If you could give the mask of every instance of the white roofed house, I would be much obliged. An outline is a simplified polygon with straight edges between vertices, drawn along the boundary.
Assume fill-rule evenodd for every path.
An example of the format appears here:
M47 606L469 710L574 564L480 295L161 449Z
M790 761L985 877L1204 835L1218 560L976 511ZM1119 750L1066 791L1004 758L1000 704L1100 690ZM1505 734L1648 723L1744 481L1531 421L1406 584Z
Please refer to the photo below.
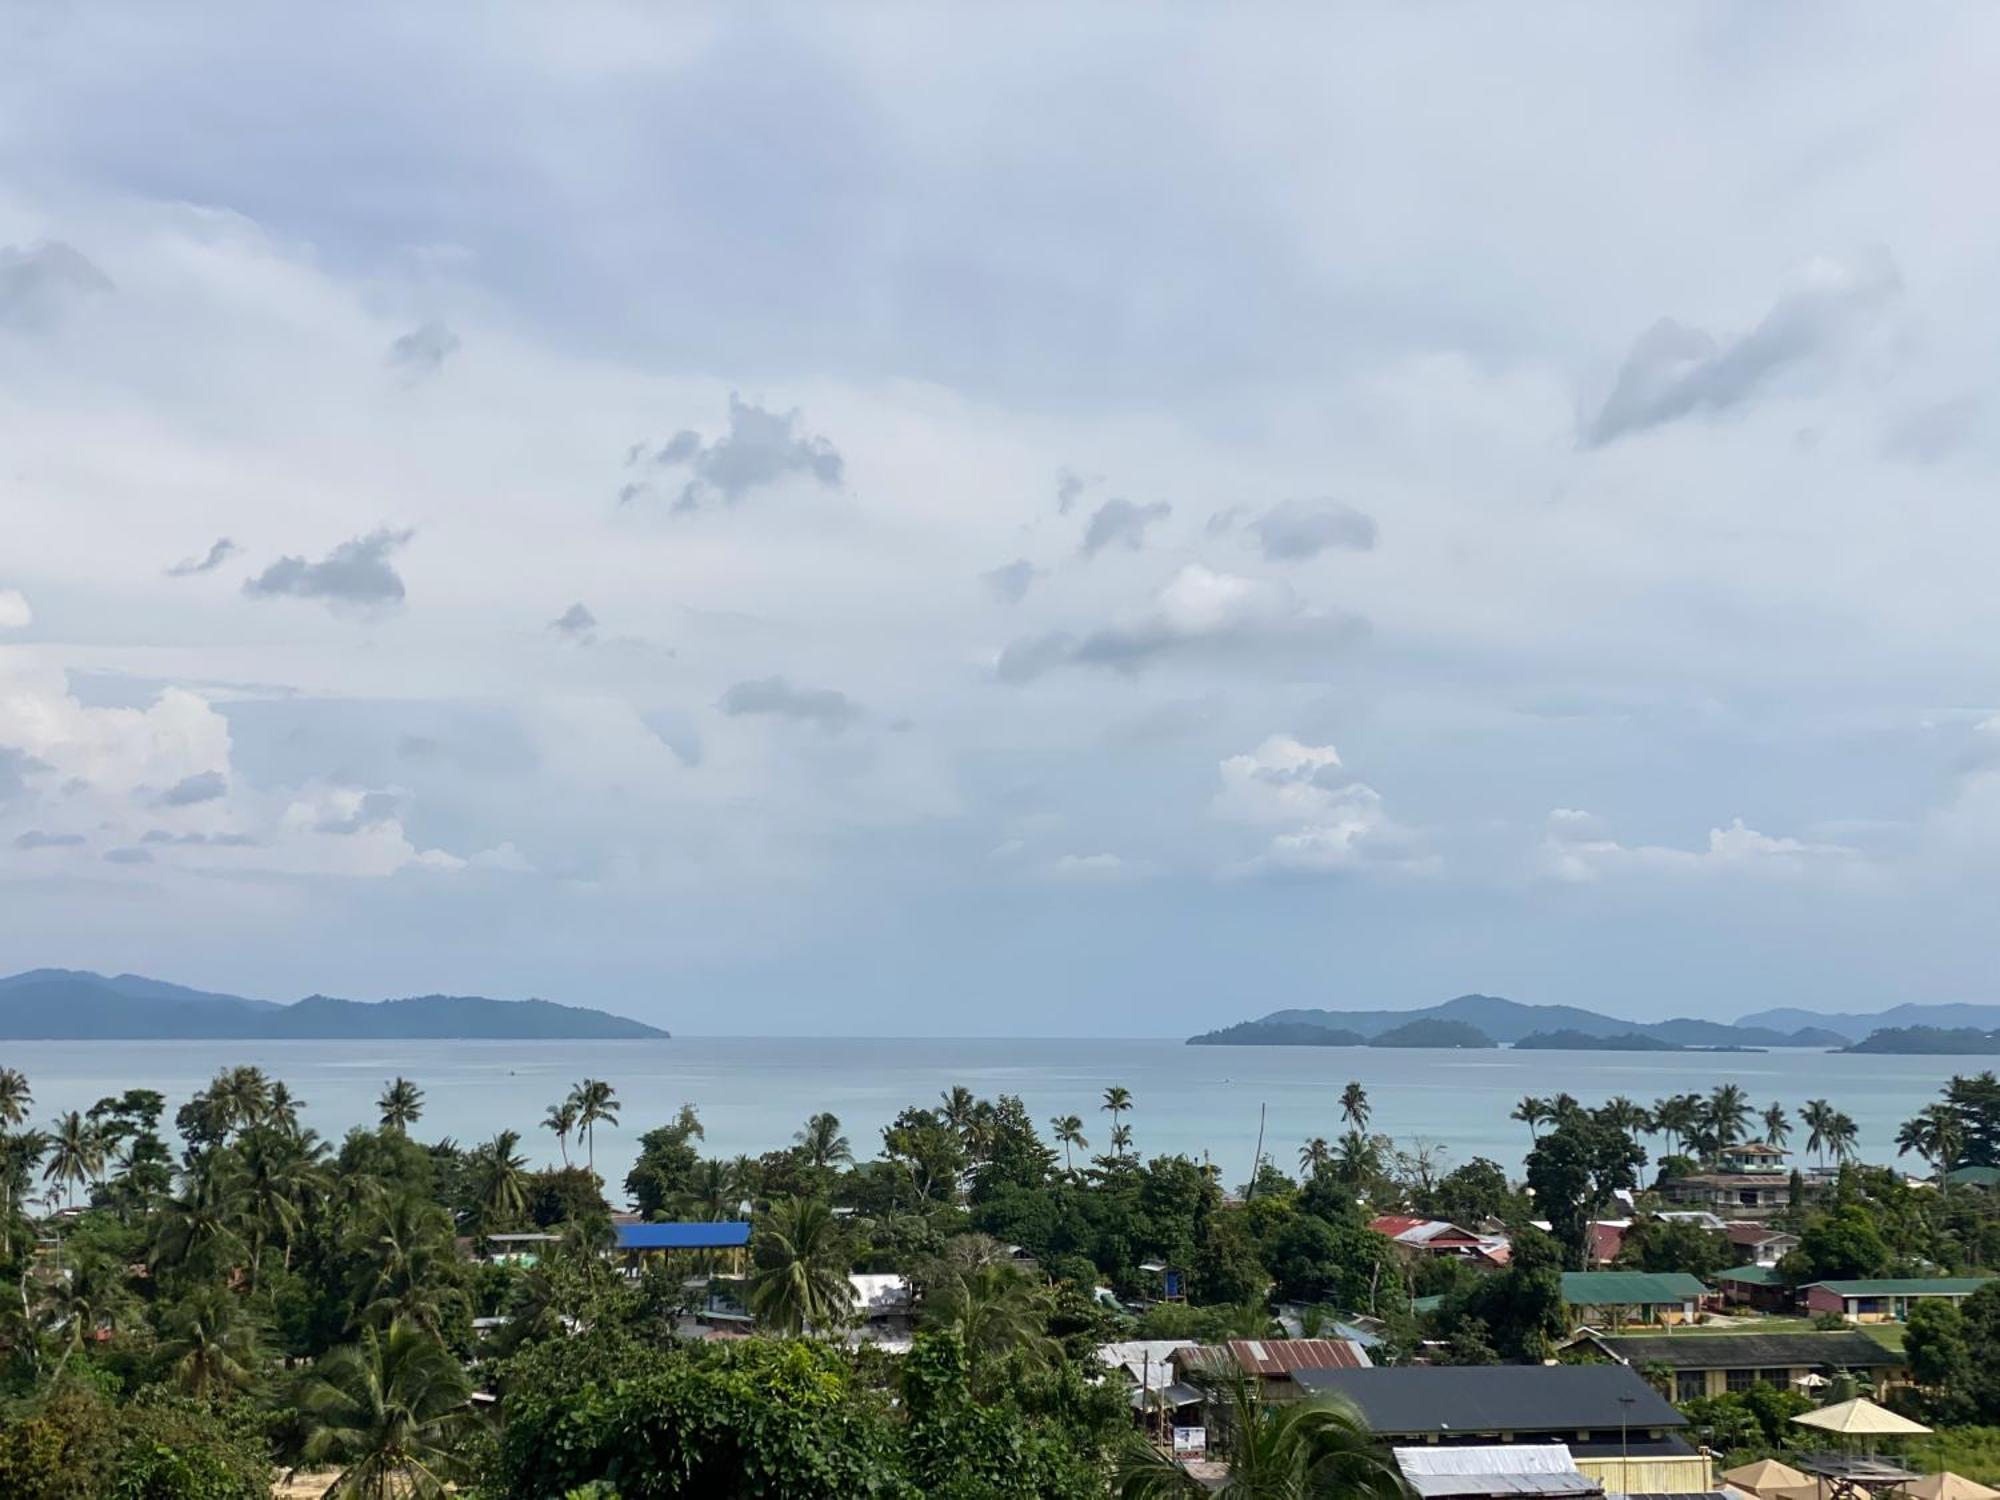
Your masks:
M1115 1377L1123 1380L1136 1420L1157 1432L1196 1420L1205 1394L1181 1379L1173 1356L1190 1348L1187 1339L1172 1340L1133 1340L1100 1345L1096 1351L1097 1360Z

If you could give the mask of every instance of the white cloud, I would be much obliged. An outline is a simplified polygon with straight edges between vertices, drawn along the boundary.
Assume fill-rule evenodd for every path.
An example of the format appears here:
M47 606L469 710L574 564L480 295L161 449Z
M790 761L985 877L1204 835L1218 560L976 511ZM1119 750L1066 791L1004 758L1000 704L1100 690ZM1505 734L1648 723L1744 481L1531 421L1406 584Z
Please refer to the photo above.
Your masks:
M25 597L18 590L0 588L0 630L16 630L25 628L32 623L33 613Z
M1859 867L1862 851L1850 846L1768 835L1746 826L1740 817L1725 827L1710 828L1705 845L1693 849L1664 845L1625 845L1608 836L1596 818L1573 809L1553 810L1537 855L1537 867L1544 876L1579 885L1610 876L1654 874L1673 877L1717 877L1737 874L1766 879L1782 879Z
M1227 757L1219 764L1221 787L1210 805L1213 816L1258 827L1277 827L1261 854L1242 868L1331 874L1370 865L1411 870L1435 868L1437 858L1423 850L1414 835L1391 819L1377 790L1347 774L1335 746L1311 746L1289 735L1273 735L1251 752Z

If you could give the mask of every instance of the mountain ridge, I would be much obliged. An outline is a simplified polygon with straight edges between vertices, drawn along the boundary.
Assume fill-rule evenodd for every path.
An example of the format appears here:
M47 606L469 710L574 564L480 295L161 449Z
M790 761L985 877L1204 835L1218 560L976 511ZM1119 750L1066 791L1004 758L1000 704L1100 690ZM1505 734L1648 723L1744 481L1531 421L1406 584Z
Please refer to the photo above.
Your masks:
M640 1039L669 1037L665 1030L607 1012L537 999L509 1000L438 994L365 1002L313 994L291 1005L203 991L129 974L106 976L80 970L38 969L0 978L0 1040L207 1040Z
M1827 1027L1805 1024L1792 1030L1683 1017L1643 1023L1564 1004L1531 1004L1473 992L1430 1006L1404 1010L1341 1010L1289 1008L1202 1035L1201 1044L1281 1044L1279 1034L1298 1036L1302 1028L1320 1028L1355 1034L1364 1040L1423 1021L1460 1023L1478 1030L1496 1042L1510 1045L1532 1035L1564 1032L1600 1038L1636 1035L1685 1047L1724 1046L1769 1047L1841 1047L1856 1039Z

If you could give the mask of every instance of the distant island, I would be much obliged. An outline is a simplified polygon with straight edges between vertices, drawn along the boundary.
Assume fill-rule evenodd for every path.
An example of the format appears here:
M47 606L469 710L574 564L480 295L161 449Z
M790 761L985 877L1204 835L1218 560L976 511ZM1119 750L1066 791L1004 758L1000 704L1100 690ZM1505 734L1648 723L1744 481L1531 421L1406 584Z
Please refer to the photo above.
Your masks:
M2000 1055L2000 1030L1983 1030L1976 1028L1952 1028L1918 1025L1877 1029L1865 1038L1841 1050L1851 1053L1880 1054L1970 1056Z
M1242 1022L1187 1039L1190 1046L1249 1045L1414 1048L1491 1048L1497 1044L1478 1029L1463 1023L1423 1019L1367 1037L1348 1031L1303 1023L1265 1020Z
M1515 1050L1620 1051L1631 1052L1676 1052L1688 1050L1683 1044L1637 1032L1626 1032L1611 1036L1601 1036L1570 1029L1560 1029L1552 1031L1532 1033L1512 1043Z
M315 995L289 1005L196 990L134 975L105 976L83 971L42 969L0 979L0 1040L195 1040L199 1039L312 1040L460 1039L501 1040L629 1040L668 1038L666 1031L611 1013L534 999L508 1001L476 996L431 995L369 1003Z
M1194 1045L1469 1046L1518 1045L1528 1038L1573 1035L1595 1039L1598 1050L1746 1050L1779 1047L1842 1049L1855 1039L1834 1029L1807 1023L1788 1030L1685 1017L1640 1023L1573 1006L1527 1004L1500 997L1469 993L1438 1005L1408 1010L1362 1010L1284 1009L1187 1039ZM1434 1033L1457 1040L1406 1041L1385 1039L1426 1021L1467 1027L1479 1040L1464 1033ZM1581 1044L1567 1041L1536 1044L1551 1050L1581 1050ZM1666 1045L1631 1048L1625 1043L1635 1036Z

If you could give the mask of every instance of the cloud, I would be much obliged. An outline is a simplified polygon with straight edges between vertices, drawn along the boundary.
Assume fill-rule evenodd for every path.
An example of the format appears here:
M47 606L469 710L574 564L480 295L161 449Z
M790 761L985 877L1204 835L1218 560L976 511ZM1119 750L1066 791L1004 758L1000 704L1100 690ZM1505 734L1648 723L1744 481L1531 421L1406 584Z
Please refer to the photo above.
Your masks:
M1043 868L1047 879L1065 883L1088 884L1112 883L1132 878L1145 872L1143 868L1113 853L1100 852L1088 854L1064 854Z
M1026 558L1017 560L980 574L981 579L995 599L1008 604L1018 603L1025 597L1038 571Z
M15 848L25 851L30 851L54 848L80 846L87 842L83 835L74 833L51 833L36 829L30 829L20 834L12 841Z
M1892 425L1884 437L1883 454L1889 458L1920 465L1937 463L1962 448L1975 432L1980 414L1980 402L1976 396L1966 395L1908 411Z
M72 246L59 241L49 241L30 247L0 247L0 323L27 328L45 327L71 302L110 292L113 284L95 265Z
M154 856L149 850L139 847L119 847L108 850L102 857L106 862L123 865L149 865L154 863Z
M400 605L405 597L405 584L388 559L414 537L414 531L383 528L336 546L325 558L315 563L298 556L284 556L244 584L244 592L251 597L291 597L321 600L337 613L346 610L372 611Z
M1261 854L1234 872L1336 873L1368 865L1414 870L1433 867L1437 860L1423 851L1414 835L1389 817L1377 790L1346 773L1336 747L1309 745L1289 735L1272 735L1252 752L1227 757L1219 763L1220 788L1210 806L1213 816L1245 825L1277 828Z
M339 836L351 836L392 823L400 817L407 800L401 793L389 790L344 789L333 793L329 805L312 824L313 832Z
M25 628L33 622L33 612L26 598L18 590L0 588L0 630L16 630Z
M1093 480L1065 466L1058 471L1056 487L1057 513L1066 517L1071 511L1075 503Z
M1152 502L1140 505L1121 498L1112 498L1098 507L1087 524L1081 550L1087 558L1109 546L1119 545L1136 552L1144 547L1147 528L1171 515L1171 506L1163 502Z
M1880 253L1848 263L1819 258L1806 265L1756 326L1728 344L1671 318L1662 318L1636 340L1602 406L1582 425L1582 446L1599 447L1632 433L1665 424L1699 411L1721 412L1740 406L1786 369L1830 358L1852 331L1882 308L1899 290L1899 276L1888 256Z
M675 756L683 766L693 768L702 764L704 746L693 716L684 709L667 708L652 711L642 715L642 722Z
M1607 835L1600 820L1582 810L1558 808L1550 812L1536 861L1540 874L1572 884L1590 883L1603 877L1634 873L1653 873L1687 878L1737 873L1768 878L1796 877L1818 870L1855 866L1861 858L1860 851L1848 846L1767 835L1747 826L1738 817L1726 827L1710 828L1705 846L1692 849L1660 845L1624 845Z
M218 799L228 795L228 780L224 772L211 770L191 775L181 779L155 799L155 805L162 807L184 807Z
M780 675L736 683L724 693L716 706L729 716L771 715L815 724L828 733L839 733L860 718L863 710L844 693L830 688L797 688Z
M386 362L403 373L407 381L414 383L438 372L449 357L461 347L461 340L452 330L440 322L432 320L400 336L391 343Z
M240 550L230 538L223 537L216 540L203 556L186 558L166 569L166 576L177 578L193 576L211 572Z
M733 391L729 399L729 431L710 443L692 430L680 430L649 459L656 467L688 467L691 475L680 491L674 510L693 510L714 499L733 506L755 490L792 478L808 478L827 488L838 488L844 477L844 460L829 439L805 432L802 412L796 409L781 414L744 401ZM643 481L626 486L620 500L630 500L647 491ZM646 457L643 445L627 456L630 464Z
M592 612L580 601L568 607L560 616L549 622L548 629L564 639L583 645L591 644L595 639L595 631L598 623Z
M28 778L33 775L46 772L53 769L48 763L18 747L0 744L0 805L18 799L28 791Z
M996 673L1003 682L1026 682L1060 666L1091 666L1133 674L1159 661L1189 657L1255 656L1263 665L1284 668L1306 647L1321 651L1351 642L1366 626L1355 616L1306 608L1285 581L1251 579L1188 563L1156 593L1149 608L1133 618L1078 635L1059 630L1015 640L1003 649L996 662Z
M1328 549L1368 551L1376 545L1377 531L1375 520L1360 511L1341 504L1294 500L1276 505L1251 522L1249 528L1257 537L1264 557L1272 561L1295 561L1308 559Z

